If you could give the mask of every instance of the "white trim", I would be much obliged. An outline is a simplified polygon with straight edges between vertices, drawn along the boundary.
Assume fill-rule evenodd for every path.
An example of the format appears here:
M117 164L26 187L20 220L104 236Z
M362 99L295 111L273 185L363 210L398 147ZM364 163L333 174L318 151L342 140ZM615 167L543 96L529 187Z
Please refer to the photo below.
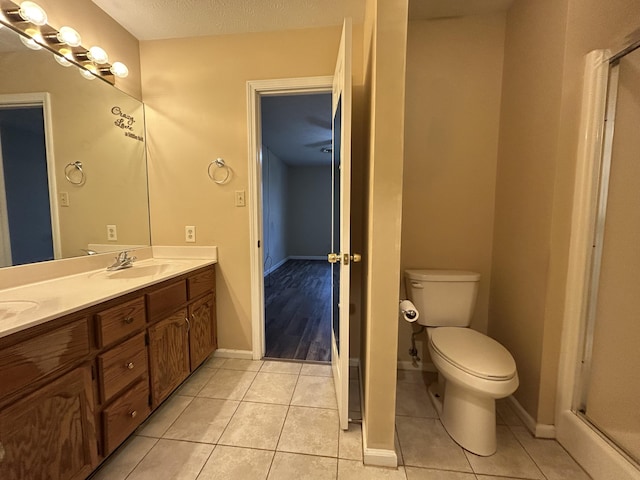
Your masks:
M249 359L253 359L253 354L251 350L245 350L223 349L217 349L214 353L214 357L223 358Z
M599 169L603 145L604 121L607 93L610 51L597 49L586 56L579 143L578 148L567 278L557 391L556 414L556 427L557 439L588 473L596 480L604 479L629 480L638 479L638 469L579 417L573 411L575 398L578 393L586 312L586 301L588 297L591 247L597 205Z
M11 248L10 233L8 219L8 211L6 199L6 192L4 176L4 172L2 148L2 136L0 133L0 217L0 267L11 266L13 265Z
M366 423L363 414L362 425L363 458L363 463L367 465L397 468L398 466L398 458L395 450L381 449L375 449L367 447L367 440ZM394 445L395 443L395 437L394 439Z
M5 106L41 106L43 110L43 116L45 139L45 144L50 210L50 215L52 235L52 244L54 259L60 259L62 255L57 189L56 172L56 165L54 152L52 111L50 94L47 92L36 92L32 93L12 94L0 94L0 105Z
M287 262L290 258L291 257L287 257L282 260L276 264L266 270L264 270L263 275L265 277L271 273L275 271Z
M293 260L327 260L327 256L326 255L314 256L296 255L292 255L294 256L289 256L286 258Z
M417 366L414 366L413 361L397 361L397 369L401 370L414 371L422 371L434 373L437 373L437 370L434 364L430 362L423 362L422 360L417 362Z
M515 413L522 421L530 432L537 438L547 438L551 439L556 438L556 429L554 425L542 424L538 424L535 420L520 404L515 397L509 396L507 399L511 406L512 406Z
M261 149L260 112L260 97L264 95L283 95L295 93L327 93L332 91L333 76L324 76L320 77L311 77L280 79L247 81L247 90L248 156L250 223L250 247L252 350L254 359L261 359L265 353L264 326L264 279L262 250L257 248L258 242L263 242L262 219L262 209L261 174L262 162L260 154Z

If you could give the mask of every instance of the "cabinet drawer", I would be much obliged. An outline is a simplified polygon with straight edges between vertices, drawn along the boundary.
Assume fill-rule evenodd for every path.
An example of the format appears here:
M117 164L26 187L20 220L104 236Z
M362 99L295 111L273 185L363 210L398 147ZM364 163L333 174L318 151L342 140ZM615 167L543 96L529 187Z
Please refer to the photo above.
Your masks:
M86 356L89 352L89 336L87 318L76 321L37 336L0 350L0 372L2 372L2 379L0 383L0 398L12 393Z
M150 413L148 380L145 378L117 399L107 408L103 412L104 440L105 450L103 455L108 455L124 441L147 417Z
M129 340L98 356L98 364L100 383L101 398L103 403L108 401L116 394L121 391L139 377L147 372L147 354L143 332Z
M98 344L101 348L115 342L144 327L145 323L145 307L144 298L142 297L136 299L100 312L96 316L96 324L97 328Z
M171 313L177 309L187 301L187 293L185 280L181 280L147 294L147 310L149 321L157 320L167 313Z
M187 278L188 292L189 299L192 299L204 293L214 290L215 284L215 271L213 268L209 268L204 271Z

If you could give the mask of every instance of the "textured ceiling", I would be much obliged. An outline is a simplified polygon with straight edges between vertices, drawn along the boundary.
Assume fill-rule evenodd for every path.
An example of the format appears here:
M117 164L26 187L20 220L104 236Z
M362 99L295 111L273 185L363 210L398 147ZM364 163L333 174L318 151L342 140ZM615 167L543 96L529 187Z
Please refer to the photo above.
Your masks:
M332 131L331 108L331 93L325 94L276 96L264 96L261 103L262 117L262 136L263 144L285 163L292 166L305 165L328 165L331 161L331 153L320 152L323 147L331 147Z
M140 40L148 40L226 34L308 28L341 25L345 17L351 17L355 23L362 23L364 15L364 0L91 0Z

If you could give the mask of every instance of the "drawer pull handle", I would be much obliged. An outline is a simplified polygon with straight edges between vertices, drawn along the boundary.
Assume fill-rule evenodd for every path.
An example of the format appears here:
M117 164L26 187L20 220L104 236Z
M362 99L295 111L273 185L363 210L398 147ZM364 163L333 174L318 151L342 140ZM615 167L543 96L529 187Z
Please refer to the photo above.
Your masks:
M132 362L130 362L126 364L126 367L130 370L132 370L134 367L134 363Z
M189 332L191 327L190 322L188 317L185 317L185 319L187 326L187 332Z
M124 323L128 325L133 323L134 319L133 317L127 317L124 320L123 319Z
M137 415L137 411L133 410L135 411L130 412L129 415L131 418L135 418Z

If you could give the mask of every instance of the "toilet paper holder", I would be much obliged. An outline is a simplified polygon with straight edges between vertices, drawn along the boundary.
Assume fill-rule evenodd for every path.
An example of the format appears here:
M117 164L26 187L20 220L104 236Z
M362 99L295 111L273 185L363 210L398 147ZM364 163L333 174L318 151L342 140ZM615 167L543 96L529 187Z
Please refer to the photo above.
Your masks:
M399 306L400 312L405 320L412 323L416 321L419 317L419 313L414 304L409 300L400 300Z

